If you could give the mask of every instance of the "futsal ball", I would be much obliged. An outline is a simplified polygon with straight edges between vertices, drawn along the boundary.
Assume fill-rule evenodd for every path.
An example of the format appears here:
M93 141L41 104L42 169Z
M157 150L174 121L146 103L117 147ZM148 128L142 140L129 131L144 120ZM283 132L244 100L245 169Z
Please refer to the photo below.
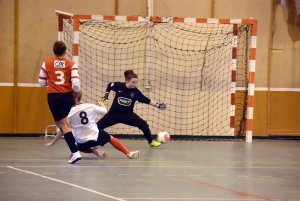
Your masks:
M164 131L163 132L159 132L157 135L157 140L162 143L168 143L166 142L170 141L170 136L168 132Z

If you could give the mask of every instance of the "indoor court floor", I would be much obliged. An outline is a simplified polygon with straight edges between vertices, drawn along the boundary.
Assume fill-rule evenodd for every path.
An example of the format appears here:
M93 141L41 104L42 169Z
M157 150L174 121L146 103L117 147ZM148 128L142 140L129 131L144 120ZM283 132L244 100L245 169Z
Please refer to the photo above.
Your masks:
M52 147L44 147L45 142L49 142L53 138L25 137L21 138L13 137L0 137L0 201L92 201L96 200L107 201L117 200L122 201L163 201L167 200L182 201L202 200L213 201L269 201L273 200L290 201L300 201L300 141L264 140L253 140L252 144L237 140L231 141L172 141L157 148L151 148L147 145L146 140L128 140L120 139L131 151L140 150L140 157L136 159L129 159L120 152L116 150L109 144L100 149L107 151L108 157L102 160L91 154L82 154L82 160L72 165L67 164L69 153L67 145L63 139Z

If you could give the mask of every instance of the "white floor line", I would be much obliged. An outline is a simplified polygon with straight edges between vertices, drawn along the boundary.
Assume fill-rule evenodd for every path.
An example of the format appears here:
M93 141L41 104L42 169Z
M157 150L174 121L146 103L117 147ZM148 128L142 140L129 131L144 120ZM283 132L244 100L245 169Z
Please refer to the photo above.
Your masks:
M203 200L220 201L262 201L266 199L254 199L244 198L246 199L238 198L123 198L121 199L130 200ZM271 199L275 201L281 200L279 199Z
M174 168L174 169L178 168L185 169L183 168L196 169L225 169L244 169L245 167L246 166L237 167L215 166L76 166L72 167L68 166L16 166L14 167L23 168L66 168ZM300 169L300 166L296 167L284 167L286 166L278 167L274 167L267 166L263 167L247 167L247 169ZM0 166L0 168L5 167L9 167L7 166Z
M87 191L100 195L106 197L110 198L114 200L122 201L126 201L123 199L114 197L103 193L86 188L73 184L56 179L39 174L32 172L16 168L15 168L11 166L7 166L7 168L13 169L19 171L20 171L31 174L37 176L54 181L65 184L71 186Z

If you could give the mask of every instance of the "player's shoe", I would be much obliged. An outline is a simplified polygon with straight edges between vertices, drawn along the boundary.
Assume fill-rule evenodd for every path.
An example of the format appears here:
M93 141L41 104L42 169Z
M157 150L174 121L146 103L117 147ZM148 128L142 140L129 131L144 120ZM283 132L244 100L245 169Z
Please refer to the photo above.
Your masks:
M155 140L151 140L153 141L148 145L151 147L158 147L162 144L161 143Z
M106 158L107 156L106 152L101 150L96 147L92 148L92 153L97 156L101 158Z
M77 152L73 153L72 157L68 162L69 164L73 164L80 160L81 160L81 156L78 150Z
M138 151L133 151L128 154L127 155L128 158L131 159L135 159L139 157L140 152L137 150Z

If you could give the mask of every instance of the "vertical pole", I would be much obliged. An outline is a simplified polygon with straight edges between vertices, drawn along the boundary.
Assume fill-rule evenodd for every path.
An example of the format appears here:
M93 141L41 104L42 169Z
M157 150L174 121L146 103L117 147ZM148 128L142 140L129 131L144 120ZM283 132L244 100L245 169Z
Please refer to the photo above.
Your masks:
M211 0L211 7L210 18L214 18L215 16L215 0Z
M18 13L19 11L19 2L18 0L14 0L14 78L13 97L14 97L13 102L13 133L16 134L17 134L17 121L18 99L18 62L18 51L19 39L18 41L19 31L18 27L19 17Z
M273 15L274 15L273 11L274 7L274 3L275 2L271 1L271 8L270 17L271 21L269 29L269 38L268 55L268 61L267 65L268 69L267 76L267 86L268 90L267 95L267 135L269 138L270 134L270 109L271 101L270 103L271 93L270 89L271 85L271 81L270 79L271 71L271 61L272 51L273 37L272 28L275 19L274 19Z
M152 15L153 17L153 0L147 0L147 16L149 20L148 24L147 35L146 53L146 64L145 75L146 73L145 82L145 88L150 90L151 88L151 67L152 63L151 58L151 51L152 44L151 46L152 34L151 30L152 31L151 26L153 22L152 23L150 19Z
M114 14L115 16L119 15L119 1L117 0L115 0L115 9Z
M73 18L73 51L72 55L73 55L72 59L78 66L79 64L79 44L80 26L80 20L91 20L92 18L92 16L90 15L74 15Z
M119 15L119 1L117 0L115 0L115 8L114 15L117 16ZM114 52L113 56L114 54L113 65L113 69L115 73L116 71L116 59L115 59L117 56L116 50L114 47ZM118 32L115 31L112 33L115 41L117 36L118 37L117 35L116 37L116 33Z
M257 20L252 20L251 38L250 49L249 71L248 96L247 116L246 135L246 142L250 143L252 142L253 126L254 103L254 90L255 84L254 86L255 80L255 76L256 56L257 36Z
M75 15L74 14L73 27L73 46L72 59L78 66L79 64L79 22L80 24L79 17Z
M239 25L235 24L233 25L233 29L232 48L232 60L231 85L231 100L230 119L230 135L233 136L234 136L235 126L235 103L236 85L236 78L237 60L237 47L238 41L237 34L238 26Z
M153 16L153 0L147 0L147 15L148 17Z

